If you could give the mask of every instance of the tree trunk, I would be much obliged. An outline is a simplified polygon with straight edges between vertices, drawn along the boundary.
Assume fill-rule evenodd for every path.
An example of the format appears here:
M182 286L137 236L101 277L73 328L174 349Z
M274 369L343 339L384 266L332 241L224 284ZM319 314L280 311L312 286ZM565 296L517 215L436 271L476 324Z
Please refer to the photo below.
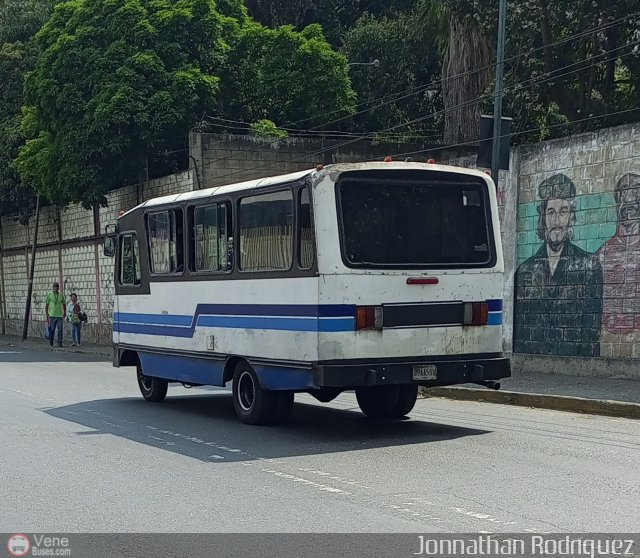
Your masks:
M461 22L455 15L451 20L448 44L443 65L443 80L442 85L445 114L444 121L444 140L447 145L453 145L478 141L479 136L480 110L480 97L484 91L487 81L487 71L477 71L489 64L490 50L487 42L472 22Z

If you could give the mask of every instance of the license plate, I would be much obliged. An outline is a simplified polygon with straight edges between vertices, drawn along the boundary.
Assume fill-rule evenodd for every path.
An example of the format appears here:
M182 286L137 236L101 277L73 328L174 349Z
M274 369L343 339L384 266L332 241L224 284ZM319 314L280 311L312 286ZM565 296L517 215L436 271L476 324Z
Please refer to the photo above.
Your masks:
M413 380L437 380L437 365L413 365Z

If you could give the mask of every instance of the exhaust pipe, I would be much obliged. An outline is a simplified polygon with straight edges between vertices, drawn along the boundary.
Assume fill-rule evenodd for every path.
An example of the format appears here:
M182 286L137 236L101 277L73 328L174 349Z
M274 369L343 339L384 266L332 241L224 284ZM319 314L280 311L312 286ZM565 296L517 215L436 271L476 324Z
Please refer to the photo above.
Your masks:
M497 390L499 390L501 386L500 382L488 380L481 380L483 381L472 382L474 383L490 389Z

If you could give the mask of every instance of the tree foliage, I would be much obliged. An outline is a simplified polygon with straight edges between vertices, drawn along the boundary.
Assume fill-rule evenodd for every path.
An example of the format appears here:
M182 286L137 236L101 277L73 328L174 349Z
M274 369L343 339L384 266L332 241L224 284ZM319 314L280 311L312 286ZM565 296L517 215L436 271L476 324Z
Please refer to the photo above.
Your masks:
M283 132L277 125L326 129L325 122L344 116L333 128L362 133L397 128L384 139L443 139L448 145L477 138L479 114L492 112L498 3L478 0L134 0L65 0L49 18L55 0L5 0L0 7L0 212L29 206L32 188L59 204L72 200L95 206L109 189L172 170L185 163L186 135L209 115L240 122L245 132L264 136ZM640 106L640 19L636 0L508 0L504 115L513 117L516 141L537 140L640 119L640 112L627 112ZM378 59L380 68L351 65Z
M640 103L640 52L638 48L640 21L635 0L610 1L606 0L509 0L507 16L505 86L505 115L514 117L515 141L538 140L626 122L631 118L639 119L640 114L607 115L637 107ZM484 42L495 52L498 15L498 2L487 3L470 0L421 0L424 13L433 9L434 4L450 14L449 24L438 32L446 48L458 47L461 41L470 42L472 35L459 26L459 22L470 22L477 33L475 42ZM465 97L479 99L477 107L491 113L493 79L487 79L480 88L477 83L461 84ZM462 113L451 110L448 119L462 119ZM479 60L472 65L479 69L484 66ZM495 73L494 64L489 64L489 73ZM434 29L427 17L427 30ZM445 64L452 60L445 56Z
M250 129L250 135L262 139L269 139L273 140L278 139L283 139L288 137L288 131L278 128L276 124L272 121L267 119L263 119L251 124Z
M32 38L49 16L53 8L53 0L10 0L0 4L0 215L13 214L28 215L33 207L34 193L32 188L23 183L17 171L13 168L12 163L24 141L20 124L22 116L21 110L24 99L24 75L34 67L35 59Z
M273 28L289 24L300 30L312 24L317 23L321 25L328 40L334 47L340 48L343 35L350 30L361 15L369 14L375 17L381 17L409 11L417 0L246 0L250 15L261 23L268 27Z
M351 74L363 113L355 117L350 127L357 131L377 131L392 128L398 124L437 112L441 106L441 99L437 86L429 86L439 77L439 67L434 37L424 37L419 27L415 24L416 16L412 13L401 13L394 16L377 17L370 14L363 15L345 36L343 49L349 60L366 63L376 59L380 61L380 67L376 69L369 66L352 66ZM440 119L435 117L391 133L390 139L401 137L408 139L432 139L441 125Z
M339 108L345 115L354 109L355 95L351 87L346 57L332 49L324 37L320 25L312 25L297 33L292 26L283 26L277 29L269 29L255 22L244 27L232 53L223 81L223 112L239 120L252 122L266 118L282 125L306 118L308 127L321 120L313 117Z
M198 114L202 114L213 104L219 85L217 73L223 62L228 48L225 36L231 24L209 0L72 0L57 6L52 17L37 35L38 60L35 69L27 78L23 129L28 139L15 164L23 177L54 202L62 204L74 199L91 206L103 202L105 192L112 188L136 181L144 170L148 156L184 145L185 137Z

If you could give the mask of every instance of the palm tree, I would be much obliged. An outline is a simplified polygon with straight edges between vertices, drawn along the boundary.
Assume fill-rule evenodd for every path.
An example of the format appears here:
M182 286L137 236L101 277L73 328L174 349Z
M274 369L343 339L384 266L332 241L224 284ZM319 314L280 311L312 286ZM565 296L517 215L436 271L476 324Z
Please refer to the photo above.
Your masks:
M442 80L441 84L444 110L444 142L449 145L477 141L479 137L479 127L481 107L479 101L491 79L490 65L492 58L492 50L490 42L483 33L478 22L469 15L462 15L455 10L455 0L422 0L420 7L421 19L425 31L436 32L442 59Z

